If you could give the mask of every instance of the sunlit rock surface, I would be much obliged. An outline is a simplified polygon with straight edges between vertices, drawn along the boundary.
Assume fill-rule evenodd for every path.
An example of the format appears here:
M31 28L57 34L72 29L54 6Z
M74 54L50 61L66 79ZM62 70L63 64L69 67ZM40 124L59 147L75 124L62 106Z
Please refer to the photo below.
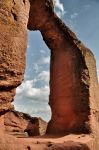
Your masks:
M22 1L14 0L2 0L0 3L0 56L0 135L0 150L15 150L19 149L26 150L48 150L59 149L72 150L76 149L83 150L99 150L99 132L98 128L99 124L99 108L98 81L96 71L96 64L94 56L91 51L82 44L80 40L78 40L75 34L67 27L64 24L55 14L53 11L53 3L48 0L30 0L30 4L28 0L20 0ZM20 118L20 114L16 117L13 106L11 104L14 98L15 92L16 87L21 84L23 77L25 65L25 52L27 44L27 23L29 30L39 30L41 33L45 42L51 51L50 74L50 90L49 103L51 107L52 113L51 121L48 124L47 131L47 135L42 138L18 138L15 134L11 135L7 132L10 129L15 131L19 131L19 127L26 132L31 135L36 132L29 131L30 128L26 129L27 124L24 118ZM35 129L38 133L38 124Z
M20 0L1 0L0 3L0 113L1 111L5 111L9 110L14 108L13 107L11 104L11 103L14 99L15 94L15 90L18 85L20 85L23 79L24 72L25 66L25 53L27 45L27 26L29 7L29 2L27 1L24 2L23 0L19 1Z

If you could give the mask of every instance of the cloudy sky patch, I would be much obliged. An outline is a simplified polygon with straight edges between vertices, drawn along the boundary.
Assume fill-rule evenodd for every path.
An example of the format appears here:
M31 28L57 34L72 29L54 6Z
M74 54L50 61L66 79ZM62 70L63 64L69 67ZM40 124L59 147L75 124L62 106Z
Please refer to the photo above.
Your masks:
M59 1L61 0L54 0L55 11L58 17L61 18L63 17L66 12L64 8L64 4Z

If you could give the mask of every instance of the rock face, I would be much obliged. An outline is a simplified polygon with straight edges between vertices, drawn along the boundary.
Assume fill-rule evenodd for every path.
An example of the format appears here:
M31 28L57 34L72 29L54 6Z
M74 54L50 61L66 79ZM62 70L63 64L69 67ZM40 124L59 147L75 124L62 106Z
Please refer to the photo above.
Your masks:
M4 124L1 125L4 126L4 129L6 133L13 134L23 135L28 137L31 136L43 135L46 131L47 123L41 119L40 118L32 117L27 114L15 111L10 111L6 112L3 116L2 114L2 120Z
M13 138L10 136L5 135L5 140L8 142L4 144L5 145L0 145L1 146L0 149L1 150L19 150L17 149L24 150L90 150L88 146L86 144L79 142L78 142L67 141L63 143L59 143L47 142L49 141L41 143L38 142L38 144L31 142L27 141L27 138L23 141L22 137L20 140L18 139ZM9 147L8 144L9 139L11 139L10 143L9 141ZM2 140L1 137L0 140ZM24 142L25 140L25 144Z
M96 124L96 120L95 116L98 114L99 110L97 91L98 85L98 81L96 71L96 64L95 59L91 51L87 48L79 41L74 33L67 27L64 24L54 13L52 4L47 0L39 0L37 1L30 1L30 10L28 28L31 30L40 30L44 40L46 44L47 44L51 51L50 77L50 92L49 103L51 107L52 113L52 117L49 123L47 131L49 133L59 133L63 134L70 133L86 133L95 132L96 126L94 129L94 124ZM37 3L37 8L36 6Z
M53 11L53 5L52 1L46 0L30 0L30 5L28 0L2 0L0 3L0 69L0 135L0 148L3 150L13 150L21 148L22 150L29 149L27 150L46 149L58 149L70 149L99 150L99 133L98 129L99 123L99 108L98 81L96 71L96 64L95 59L91 51L87 48L79 41L74 33L57 17ZM52 112L52 116L51 120L48 125L47 129L47 133L52 134L63 134L65 135L73 133L81 135L84 134L84 140L80 140L78 136L74 142L69 143L63 144L63 142L68 140L64 139L62 140L62 145L58 144L58 142L54 141L54 145L43 143L43 148L39 145L37 140L33 145L33 141L29 139L20 139L14 138L6 133L8 132L17 131L15 132L26 131L30 135L39 134L38 126L38 119L36 119L36 123L32 122L33 120L26 115L16 112L15 112L11 103L13 101L16 87L21 84L23 77L25 65L25 51L27 43L27 21L28 23L28 30L39 30L41 33L45 42L51 50L50 77L50 90L49 103L51 107ZM80 145L76 142L80 141ZM30 6L30 12L28 11ZM27 19L29 14L29 20ZM88 135L88 139L86 138ZM83 141L85 142L83 145ZM9 146L8 148L7 143Z
M1 133L0 139L0 150L19 150L17 149L24 150L91 150L88 148L90 147L86 145L86 141L85 143L76 141L72 142L74 141L64 141L62 144L61 138L57 140L57 141L56 143L54 139L50 139L50 141L42 139L39 139L39 143L38 140L34 140L33 138L33 140L26 138L23 139L23 138L18 139L17 137L17 139L14 137L10 135L6 135L6 134L4 135ZM3 138L1 138L1 137L5 137ZM1 144L2 143L4 144Z
M25 53L27 45L27 24L28 20L29 4L28 0L22 1L24 0L1 0L0 3L0 112L3 111L11 110L13 107L11 104L12 100L13 101L15 94L15 90L17 86L21 84L21 82L23 79L25 64Z

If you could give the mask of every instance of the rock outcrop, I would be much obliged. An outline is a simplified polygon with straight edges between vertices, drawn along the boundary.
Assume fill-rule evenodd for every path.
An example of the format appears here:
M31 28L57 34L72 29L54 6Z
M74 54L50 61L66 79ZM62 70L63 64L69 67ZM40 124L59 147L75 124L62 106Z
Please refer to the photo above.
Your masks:
M2 116L0 118L0 132L2 131L7 134L12 135L14 135L16 137L23 137L38 136L43 136L46 132L47 127L47 123L43 120L40 118L35 117L31 117L30 115L20 112L13 110L14 111L9 111L4 114L2 114Z
M0 3L0 69L0 134L1 132L0 141L0 148L3 150L14 150L19 149L26 150L55 149L65 149L99 150L99 133L98 129L99 123L99 107L98 82L96 70L96 64L94 56L91 51L87 48L78 40L76 36L56 15L53 10L53 5L52 1L46 0L7 0L2 0ZM21 84L23 78L25 65L25 53L27 42L27 22L28 24L28 30L39 30L41 33L45 42L51 51L50 76L50 90L49 103L51 107L52 112L52 116L51 120L48 125L47 130L47 134L60 134L58 135L76 134L70 138L67 136L62 139L56 140L51 139L46 141L46 139L42 140L40 139L33 143L33 139L18 139L13 136L8 134L7 132L14 131L19 132L24 131L31 135L39 135L39 129L38 131L39 123L36 117L36 123L32 122L31 117L30 118L26 115L15 112L13 107L11 104L14 98L15 92L16 87ZM46 145L46 143L54 140L54 144L49 143ZM73 143L71 142L68 145L68 141L74 141ZM29 14L29 20L27 19ZM66 144L62 143L66 142Z
M29 8L29 2L28 0L22 1L24 0L1 0L0 3L0 112L1 112L13 109L13 107L11 104L11 103L14 99L16 87L20 85L23 79L24 72L25 66L25 56L27 44L27 27Z
M30 0L30 10L28 28L31 30L40 30L41 33L46 44L47 44L51 51L50 77L50 92L49 103L51 107L52 111L52 118L48 126L48 133L64 133L62 134L71 133L87 133L94 132L94 123L92 121L93 119L96 120L95 116L99 113L99 105L98 98L97 94L98 82L96 71L96 64L94 56L91 51L87 48L79 41L74 33L67 27L64 24L54 13L52 4L47 0L42 0L34 1Z
M15 111L10 111L6 113L2 116L2 119L4 119L3 123L4 122L5 133L6 132L12 134L22 135L23 133L24 137L26 135L27 137L31 136L44 135L46 131L47 123L40 118L32 117L29 115L21 112Z
M1 136L3 136L1 133L0 140L0 142L5 143L1 145L0 143L0 150L90 150L88 146L87 147L86 142L84 143L85 142L80 142L74 141L76 142L70 141L65 141L62 143L58 140L61 140L61 138L57 140L57 143L54 139L50 139L50 141L46 140L39 139L39 143L38 140L33 140L25 138L24 139L20 138L21 139L16 139L15 137L8 135L5 134L3 139L2 140Z
M74 33L57 17L53 11L53 7L52 3L47 0L42 0L34 1L30 0L30 8L28 28L31 30L39 30L41 33L45 42L51 51L50 78L50 90L49 103L51 107L52 112L52 116L51 120L48 125L47 133L54 134L52 133L59 134L81 133L88 134L94 134L97 141L99 133L98 134L99 116L98 118L99 112L99 99L97 91L98 91L98 82L96 70L96 64L94 56L91 51L87 48L79 41Z

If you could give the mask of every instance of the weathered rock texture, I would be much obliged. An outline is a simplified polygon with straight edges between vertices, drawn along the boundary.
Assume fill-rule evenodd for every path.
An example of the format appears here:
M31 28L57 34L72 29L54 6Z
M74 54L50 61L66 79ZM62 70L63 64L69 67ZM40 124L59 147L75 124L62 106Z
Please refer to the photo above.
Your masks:
M3 132L2 137L1 144L3 143L3 149L1 145L2 150L4 150L8 147L4 147L4 143L10 144L8 149L15 149L16 143L20 143L20 149L29 149L35 148L32 150L39 149L63 149L68 150L66 149L99 150L99 133L98 129L99 123L99 113L98 90L98 83L96 71L96 63L93 55L91 51L87 48L79 41L74 33L67 27L64 24L53 12L53 5L51 1L47 0L30 0L30 13L29 10L29 2L25 0L2 0L0 3L0 43L0 83L0 110L1 118L0 116L1 123L0 125ZM78 147L79 137L77 137L76 142L67 144L66 145L62 144L52 145L50 143L46 148L46 144L42 145L45 147L40 147L37 142L34 146L30 139L17 139L5 134L5 126L8 131L9 129L9 123L12 127L12 121L13 123L17 122L18 128L19 131L21 119L18 115L18 119L14 113L8 111L12 108L11 103L14 97L16 88L21 82L23 78L25 63L25 53L27 37L27 20L28 22L28 29L33 30L39 30L41 33L45 42L51 50L50 79L50 92L49 103L51 107L52 112L52 116L51 120L48 125L47 133L54 134L68 134L73 133L78 134L84 134L84 138L81 142ZM24 124L22 130L24 130L24 125L26 128L26 123L23 118L22 123ZM12 143L7 139L12 138ZM83 144L84 139L88 140ZM29 13L29 22L28 19L28 11ZM6 110L8 113L3 114ZM10 119L14 117L14 121ZM62 142L63 143L66 139L63 139Z
M39 30L41 33L46 44L47 44L51 51L50 77L50 92L49 103L51 107L52 113L52 117L47 129L47 133L63 134L76 133L86 133L84 134L92 133L96 136L98 136L97 131L98 133L99 117L99 106L97 90L98 90L98 82L96 70L96 64L94 56L91 51L87 48L79 41L74 33L67 27L64 24L53 12L53 5L47 0L42 0L34 1L30 0L30 10L28 28L31 30Z
M40 118L32 117L27 114L21 112L13 111L9 111L7 112L3 115L2 116L2 120L0 117L1 127L2 125L1 129L2 127L6 133L12 134L16 135L15 134L19 136L23 136L22 135L27 137L31 136L44 135L46 131L47 123Z
M64 24L54 13L53 11L53 7L50 2L46 0L42 0L34 1L30 0L30 10L28 28L31 30L40 30L42 34L44 40L50 49L51 50L51 54L50 77L50 96L49 103L51 107L52 111L52 118L50 122L49 121L48 132L51 133L70 133L74 132L89 133L95 130L92 121L94 118L96 121L95 115L97 115L99 107L98 106L98 100L97 93L98 81L96 71L96 63L93 55L91 51L87 48L79 41L74 33L67 27ZM36 8L36 4L38 5Z
M47 123L40 118L32 117L27 114L20 112L14 111L10 111L6 113L5 113L4 117L4 121L5 131L12 133L21 133L19 134L23 133L23 135L26 131L27 135L28 136L32 136L43 135L46 131Z
M84 138L82 137L79 141L76 137L74 140L74 142L70 140L70 137L68 137L68 140L60 138L56 140L54 139L44 139L38 138L40 139L24 138L16 138L10 135L4 134L4 136L1 132L0 141L0 150L90 150L89 147L90 146L87 146L89 141L86 139L90 137L84 137ZM74 138L73 135L72 138ZM91 145L92 146L93 142ZM78 138L80 138L79 136ZM84 143L83 141L84 139ZM1 138L2 137L4 138Z
M0 112L2 111L6 111L12 109L13 107L11 104L12 100L13 101L15 94L15 90L18 85L20 85L23 79L25 64L25 52L27 45L27 25L29 8L29 4L28 0L22 1L24 0L1 0L0 3Z

